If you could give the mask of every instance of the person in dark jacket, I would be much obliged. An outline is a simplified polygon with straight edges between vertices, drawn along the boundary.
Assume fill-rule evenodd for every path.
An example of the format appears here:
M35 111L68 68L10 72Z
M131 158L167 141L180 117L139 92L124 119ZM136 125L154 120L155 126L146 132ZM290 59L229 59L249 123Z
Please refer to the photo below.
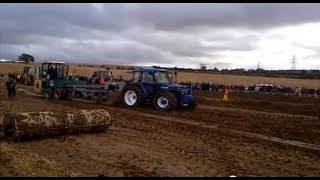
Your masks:
M16 89L15 85L16 87L16 82L15 82L13 77L11 76L9 76L9 80L7 81L5 85L6 85L7 90L8 94L8 98L11 99L13 99L16 95Z

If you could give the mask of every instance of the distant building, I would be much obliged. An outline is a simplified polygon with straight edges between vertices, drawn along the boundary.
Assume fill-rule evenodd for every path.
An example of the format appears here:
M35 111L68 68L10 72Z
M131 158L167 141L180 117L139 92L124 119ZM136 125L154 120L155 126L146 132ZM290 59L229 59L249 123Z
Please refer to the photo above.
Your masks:
M10 60L4 59L0 59L0 62L5 63L13 62Z
M21 60L17 60L12 62L19 63L26 63L26 61Z

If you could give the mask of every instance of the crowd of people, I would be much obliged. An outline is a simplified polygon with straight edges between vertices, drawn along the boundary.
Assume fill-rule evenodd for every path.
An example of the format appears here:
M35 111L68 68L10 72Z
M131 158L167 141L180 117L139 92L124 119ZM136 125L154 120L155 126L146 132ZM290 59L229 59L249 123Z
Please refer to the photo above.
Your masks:
M183 85L188 85L192 87L192 90L207 91L220 91L225 90L228 86L229 90L236 91L245 91L256 92L285 93L292 93L311 94L315 94L320 95L320 88L316 89L312 88L298 87L292 87L279 85L265 84L259 85L261 84L245 86L243 85L231 85L225 84L213 83L185 82L179 83Z

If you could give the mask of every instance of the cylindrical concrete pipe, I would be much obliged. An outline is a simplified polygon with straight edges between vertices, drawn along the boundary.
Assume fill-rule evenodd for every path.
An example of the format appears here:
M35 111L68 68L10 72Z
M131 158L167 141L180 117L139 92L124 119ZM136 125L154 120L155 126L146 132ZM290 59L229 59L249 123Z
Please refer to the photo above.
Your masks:
M89 110L80 110L72 112L36 112L14 113L6 114L3 120L2 131L5 137L11 137L17 140L33 137L42 136L52 136L70 134L78 133L101 132L107 130L111 124L111 118L107 110L103 109L93 109Z

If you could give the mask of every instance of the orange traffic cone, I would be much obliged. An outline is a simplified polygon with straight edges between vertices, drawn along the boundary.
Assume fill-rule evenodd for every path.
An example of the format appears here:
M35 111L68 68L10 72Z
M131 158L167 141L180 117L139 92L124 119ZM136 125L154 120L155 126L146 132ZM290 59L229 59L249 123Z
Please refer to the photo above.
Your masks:
M226 87L224 95L222 100L225 101L229 101L228 95L229 93L229 89L227 88Z

